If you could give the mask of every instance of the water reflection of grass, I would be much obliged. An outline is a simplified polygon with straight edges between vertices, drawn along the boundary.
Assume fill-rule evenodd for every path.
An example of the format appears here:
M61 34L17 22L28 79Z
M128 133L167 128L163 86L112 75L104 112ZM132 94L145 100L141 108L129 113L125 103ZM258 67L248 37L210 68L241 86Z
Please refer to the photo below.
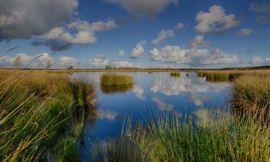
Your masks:
M103 85L120 85L129 84L133 84L133 80L134 80L132 76L128 75L111 74L110 74L103 74L101 78L100 79L100 84Z
M78 139L82 137L82 127L86 117L94 118L94 114L90 112L95 108L93 103L89 101L94 101L95 95L94 88L91 82L80 79L70 80L66 74L62 74L48 73L41 71L2 70L0 72L0 147L0 157L1 161L31 161L38 160L67 161L70 157L74 160L81 160L77 151Z
M171 72L171 74L170 75L174 77L180 77L180 73L178 72Z
M132 84L116 85L101 85L100 87L101 91L105 94L121 93L125 93L133 89L134 84L132 82Z

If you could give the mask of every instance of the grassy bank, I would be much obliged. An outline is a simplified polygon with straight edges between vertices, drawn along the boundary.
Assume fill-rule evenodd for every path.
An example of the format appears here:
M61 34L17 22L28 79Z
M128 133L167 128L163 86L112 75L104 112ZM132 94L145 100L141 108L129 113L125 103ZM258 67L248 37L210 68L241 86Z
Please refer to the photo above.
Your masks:
M94 87L92 83L80 79L70 80L66 74L50 74L43 71L2 70L0 70L0 146L0 157L1 161L40 161L44 160L59 161L69 161L71 157L75 161L80 161L80 157L75 147L82 133L82 124L87 119L92 120L93 116L92 109L94 109L94 103L91 102L95 97ZM76 117L82 114L85 116L78 118Z
M133 84L133 82L134 78L132 76L128 75L111 74L103 74L100 79L100 83L102 87L103 86L120 85Z

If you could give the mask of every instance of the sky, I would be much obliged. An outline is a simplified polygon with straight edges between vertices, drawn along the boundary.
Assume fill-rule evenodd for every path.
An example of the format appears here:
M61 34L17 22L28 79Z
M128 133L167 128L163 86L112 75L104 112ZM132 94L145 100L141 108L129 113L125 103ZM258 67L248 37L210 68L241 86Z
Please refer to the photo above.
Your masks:
M2 67L13 67L14 61L19 58L21 62L21 67L44 67L50 63L56 69L71 66L75 68L103 68L108 65L118 67L159 68L215 68L240 67L270 65L270 1L260 0L244 0L238 1L230 0L135 0L40 0L0 0L0 63Z

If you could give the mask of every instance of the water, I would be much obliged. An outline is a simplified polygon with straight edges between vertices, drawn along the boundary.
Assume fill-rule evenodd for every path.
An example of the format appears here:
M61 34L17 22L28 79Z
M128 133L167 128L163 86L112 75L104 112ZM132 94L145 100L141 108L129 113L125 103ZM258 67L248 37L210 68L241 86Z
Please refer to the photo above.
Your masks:
M133 87L124 87L124 89L114 88L107 90L101 90L99 85L100 79L103 73L99 72L94 72L92 73L74 73L73 76L78 77L83 77L92 79L96 84L98 92L98 112L97 119L94 125L89 125L86 123L85 127L94 130L94 133L98 135L101 140L104 140L108 137L116 137L121 133L124 120L132 116L132 125L139 121L143 121L143 116L147 117L149 114L149 110L172 111L177 117L181 117L187 113L199 118L198 114L208 107L212 108L223 107L226 102L224 102L229 100L228 95L230 83L216 83L206 82L206 79L197 77L196 73L190 73L188 78L185 73L181 73L181 77L171 77L169 72L149 74L145 72L125 73L134 76L134 83ZM85 132L85 138L87 138L87 132Z

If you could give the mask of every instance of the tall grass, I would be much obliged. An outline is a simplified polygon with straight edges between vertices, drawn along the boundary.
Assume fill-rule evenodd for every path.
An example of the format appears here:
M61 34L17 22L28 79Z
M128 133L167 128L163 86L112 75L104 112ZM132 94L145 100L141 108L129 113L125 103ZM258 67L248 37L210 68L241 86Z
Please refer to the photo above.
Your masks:
M134 80L132 76L128 75L111 74L103 74L101 78L100 79L100 84L103 85L118 85L133 84L133 80Z
M0 70L0 142L0 161L40 161L46 159L51 159L55 162L59 158L63 158L60 154L62 149L66 151L72 147L66 147L78 140L77 136L72 136L74 127L79 124L74 120L75 109L79 106L81 96L77 98L74 97L74 87L71 86L71 82L66 74L51 74L41 71ZM88 91L85 93L95 93L92 91ZM74 140L62 140L71 138ZM63 141L67 141L63 146ZM60 156L55 156L56 154Z
M232 161L270 161L270 140L269 127L261 124L260 120L251 117L249 114L244 118L235 115L230 116L228 110L213 111L208 110L195 118L191 116L186 116L183 120L168 112L153 112L151 117L146 118L146 128L139 126L132 131L128 126L126 132L118 141L124 140L128 137L130 142L123 142L120 144L115 144L114 147L107 146L108 152L103 154L109 161L164 161ZM139 152L126 152L120 150L127 150L132 147L134 148L139 148ZM132 153L137 155L135 159L129 157L133 157ZM205 116L210 119L205 120Z
M270 115L269 113L270 109L269 110L270 104L270 76L254 75L246 75L237 79L233 82L233 86L231 89L232 93L232 102L235 108L242 111L250 111L254 113L257 113L257 111L265 115Z
M247 75L259 75L266 76L266 75L270 76L270 70L209 70L205 71L198 71L197 74L198 77L206 77L207 82L208 81L215 82L227 82L232 81L240 77L240 76Z

